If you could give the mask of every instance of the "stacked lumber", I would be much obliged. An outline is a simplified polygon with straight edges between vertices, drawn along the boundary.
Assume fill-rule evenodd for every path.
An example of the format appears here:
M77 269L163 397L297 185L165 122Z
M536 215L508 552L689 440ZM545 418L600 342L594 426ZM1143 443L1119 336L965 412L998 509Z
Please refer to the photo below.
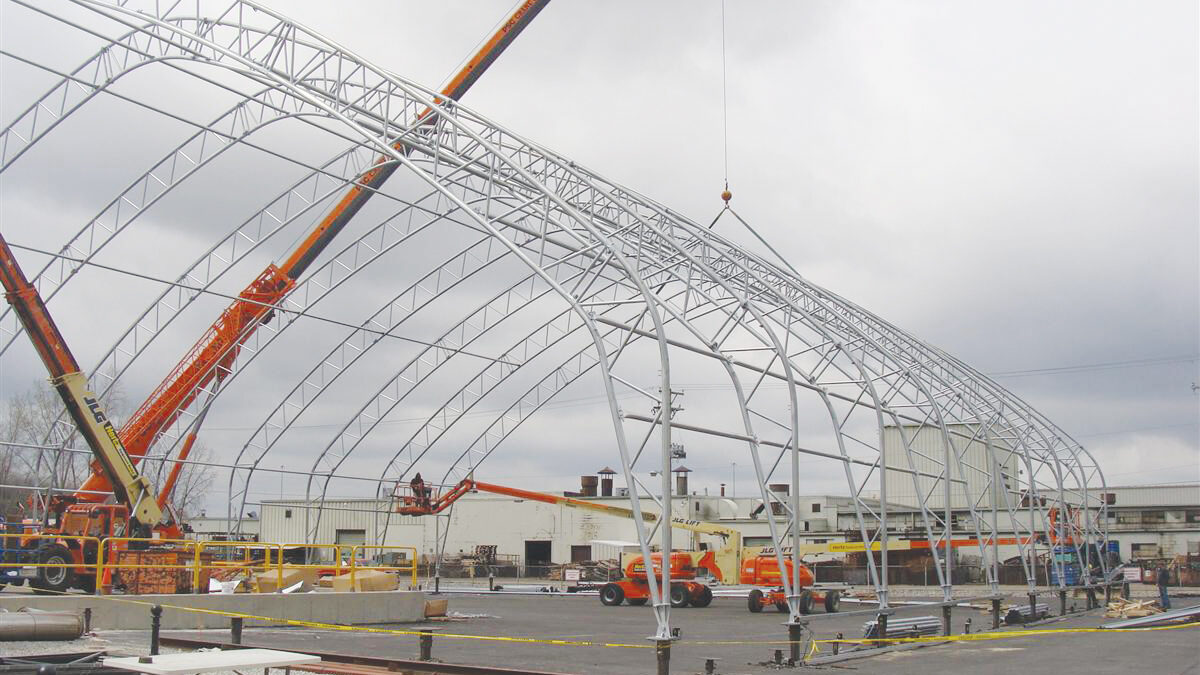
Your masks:
M1130 601L1119 597L1117 600L1108 604L1105 616L1109 618L1140 618L1163 612L1157 605L1157 601L1153 600L1148 600L1137 602Z
M551 577L553 579L566 580L565 570L579 570L579 581L606 581L621 577L619 562L613 558L608 560L574 562L557 565Z

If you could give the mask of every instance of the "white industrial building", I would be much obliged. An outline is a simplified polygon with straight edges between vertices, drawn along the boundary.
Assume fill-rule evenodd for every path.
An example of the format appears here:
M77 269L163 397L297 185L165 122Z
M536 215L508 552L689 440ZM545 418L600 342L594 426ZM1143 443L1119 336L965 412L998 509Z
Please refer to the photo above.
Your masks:
M1171 485L1110 487L1109 491L1113 496L1108 507L1108 530L1110 538L1119 542L1122 560L1169 558L1185 554L1200 555L1200 483L1181 483Z
M637 540L633 520L585 510L486 493L469 493L444 515L415 517L389 513L395 505L389 500L365 499L327 500L318 524L316 505L299 500L263 502L259 525L261 541L289 544L305 543L310 529L316 527L315 543L347 545L385 543L390 545L414 547L420 556L433 556L440 536L447 534L445 554L470 553L480 546L494 546L497 554L532 565L614 557L614 550L596 542L632 542ZM1200 482L1168 486L1108 488L1113 495L1108 524L1111 538L1119 542L1121 559L1153 558L1200 552ZM769 545L770 537L765 516L750 517L762 500L691 494L674 502L677 515L719 523L741 531L746 546ZM800 497L805 543L816 544L843 541L857 526L850 498L839 496L815 495ZM893 536L913 535L922 532L919 510L888 501ZM584 498L616 506L630 507L630 498L622 496ZM676 540L681 548L688 546L690 534L676 529ZM956 511L965 529L967 512ZM1002 557L1016 554L1016 548L1001 552ZM654 510L648 499L642 507ZM708 542L695 540L693 546Z

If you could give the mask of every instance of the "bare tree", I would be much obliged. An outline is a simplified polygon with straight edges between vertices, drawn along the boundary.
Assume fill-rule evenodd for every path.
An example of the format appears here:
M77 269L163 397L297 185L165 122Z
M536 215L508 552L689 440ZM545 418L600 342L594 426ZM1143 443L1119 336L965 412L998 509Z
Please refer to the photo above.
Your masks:
M189 463L184 465L169 500L179 521L186 522L198 514L204 507L215 478L213 468L202 463L212 462L213 453L206 445L196 442L188 459Z
M56 392L42 380L0 403L0 440L8 444L0 447L0 485L34 486L41 488L73 489L81 485L90 473L91 455L85 452L63 451L46 445L71 448L78 436L71 433L70 419L62 414L63 404ZM178 516L182 521L199 510L214 480L212 468L201 464L186 464L181 472L172 500ZM114 386L102 399L109 418L118 423L128 415L127 399L119 386ZM0 489L0 509L16 504L29 495L29 490ZM144 466L143 472L150 476L156 476L160 487L172 463L159 460L160 466L148 466L155 461L152 457ZM212 454L208 448L197 442L191 453L189 461L206 462L211 460Z

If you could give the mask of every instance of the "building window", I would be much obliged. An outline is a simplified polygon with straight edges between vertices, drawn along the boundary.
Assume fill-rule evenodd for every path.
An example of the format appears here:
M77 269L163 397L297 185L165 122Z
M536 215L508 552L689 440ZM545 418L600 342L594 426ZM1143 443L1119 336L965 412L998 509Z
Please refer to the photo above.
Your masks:
M813 503L812 506L812 513L820 513L821 511L821 504L819 503Z
M1131 547L1132 556L1134 559L1145 558L1155 558L1159 557L1159 545L1155 543L1134 543Z
M1140 524L1142 521L1142 516L1141 512L1135 511L1130 511L1126 512L1120 512L1116 514L1116 519L1119 524Z
M292 518L292 510L290 509L285 509L284 513L284 517L289 519Z
M1200 511L1186 511L1186 523L1195 523L1200 522Z
M1146 511L1142 513L1142 523L1149 524L1164 523L1166 519L1165 516L1166 511Z

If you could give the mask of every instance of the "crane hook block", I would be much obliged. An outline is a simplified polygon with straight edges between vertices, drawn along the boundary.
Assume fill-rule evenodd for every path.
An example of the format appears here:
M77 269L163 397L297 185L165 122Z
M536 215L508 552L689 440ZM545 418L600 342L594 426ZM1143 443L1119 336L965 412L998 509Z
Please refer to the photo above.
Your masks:
M721 197L724 202L728 204L732 197L732 193L727 189L726 189L721 193Z

